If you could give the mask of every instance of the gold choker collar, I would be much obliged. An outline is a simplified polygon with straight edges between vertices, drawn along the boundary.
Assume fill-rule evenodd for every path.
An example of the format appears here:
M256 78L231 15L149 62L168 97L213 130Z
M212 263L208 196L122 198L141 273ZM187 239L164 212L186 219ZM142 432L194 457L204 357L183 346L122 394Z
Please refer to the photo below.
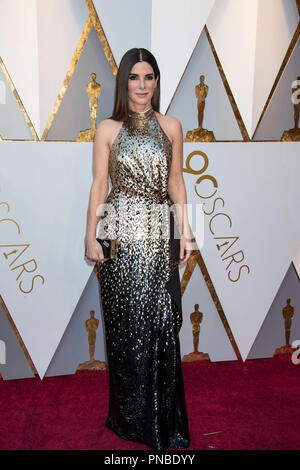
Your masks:
M149 118L153 115L154 111L152 106L146 110L142 112L133 111L133 110L129 108L128 111L128 117L132 118L133 119L145 119Z

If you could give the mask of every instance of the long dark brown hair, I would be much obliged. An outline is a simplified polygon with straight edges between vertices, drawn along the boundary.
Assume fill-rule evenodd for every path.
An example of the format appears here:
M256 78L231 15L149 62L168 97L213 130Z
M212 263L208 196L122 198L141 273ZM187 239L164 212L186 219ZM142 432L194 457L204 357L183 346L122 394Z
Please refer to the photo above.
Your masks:
M151 101L152 108L159 113L160 103L160 72L155 58L151 52L143 48L132 48L124 54L120 62L117 74L116 81L114 102L113 115L109 118L119 121L123 121L127 119L128 115L128 81L129 75L133 67L137 62L142 61L148 62L153 68L155 79L159 76Z

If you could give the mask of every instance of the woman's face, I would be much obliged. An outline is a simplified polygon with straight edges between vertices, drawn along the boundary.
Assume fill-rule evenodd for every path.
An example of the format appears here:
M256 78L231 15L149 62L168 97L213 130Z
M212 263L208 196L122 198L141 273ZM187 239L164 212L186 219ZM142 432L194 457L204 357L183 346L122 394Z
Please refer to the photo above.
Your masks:
M128 79L128 102L129 106L132 110L141 111L145 110L151 106L151 100L158 80L158 76L155 80L153 68L148 62L142 61L135 64L131 70Z

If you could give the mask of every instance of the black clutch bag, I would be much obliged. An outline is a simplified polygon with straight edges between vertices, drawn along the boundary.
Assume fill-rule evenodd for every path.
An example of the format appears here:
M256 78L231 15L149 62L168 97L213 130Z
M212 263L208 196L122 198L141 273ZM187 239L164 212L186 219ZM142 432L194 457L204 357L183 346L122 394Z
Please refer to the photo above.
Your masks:
M101 245L103 252L104 259L105 258L116 259L118 250L118 240L102 239L96 238L96 239Z

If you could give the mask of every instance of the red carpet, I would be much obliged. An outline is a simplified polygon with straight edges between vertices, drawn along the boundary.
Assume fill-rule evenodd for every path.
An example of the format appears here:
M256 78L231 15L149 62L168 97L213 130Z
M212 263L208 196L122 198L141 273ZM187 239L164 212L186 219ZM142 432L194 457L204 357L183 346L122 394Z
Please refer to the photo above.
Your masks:
M228 450L294 450L300 448L300 364L295 366L287 355L271 359L248 360L244 363L232 362L210 363L183 363L183 371L190 428L191 444L188 450L202 449L209 450L223 449ZM46 378L42 382L39 378L9 381L0 380L0 449L13 450L55 450L59 449L70 450L86 449L91 450L128 450L143 449L150 450L147 446L121 439L104 425L108 403L108 371L80 371L76 375Z

